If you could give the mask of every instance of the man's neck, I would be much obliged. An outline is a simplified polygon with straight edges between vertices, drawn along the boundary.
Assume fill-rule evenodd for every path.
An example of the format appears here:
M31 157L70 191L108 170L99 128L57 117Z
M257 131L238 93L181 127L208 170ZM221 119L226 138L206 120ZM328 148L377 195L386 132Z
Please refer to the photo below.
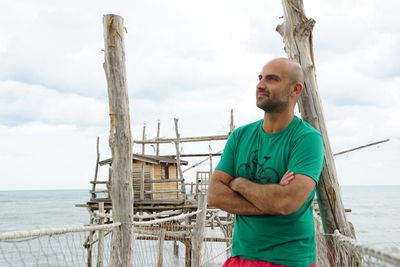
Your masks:
M262 127L264 132L267 133L275 133L280 131L286 128L292 121L294 117L294 113L289 111L290 112L286 111L285 112L275 113L269 113L265 112L264 115L264 119Z

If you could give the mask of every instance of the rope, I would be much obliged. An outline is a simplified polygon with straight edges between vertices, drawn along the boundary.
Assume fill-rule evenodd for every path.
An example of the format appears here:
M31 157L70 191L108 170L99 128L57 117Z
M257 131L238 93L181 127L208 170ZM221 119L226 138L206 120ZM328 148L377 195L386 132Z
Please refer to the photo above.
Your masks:
M390 252L390 251L374 247L374 246L369 245L361 243L357 241L356 240L343 235L337 230L335 230L333 236L334 239L338 242L348 246L352 248L350 249L356 250L365 254L381 260L387 263L389 263L393 264L397 266L400 266L400 254L395 254Z
M225 253L230 249L232 248L232 245L229 245L226 249L222 251L218 254L211 258L199 265L202 266L203 266L211 261L212 261L224 253Z
M120 221L115 223L95 226L80 227L60 228L52 228L35 230L27 231L20 231L8 232L0 233L0 241L14 239L26 238L39 236L46 235L51 235L68 233L77 232L83 232L101 230L105 230L114 228L119 226L121 225Z
M133 222L133 225L136 226L150 225L154 224L161 223L174 220L182 220L186 218L197 214L201 212L202 212L202 210L198 210L198 211L193 212L176 216L168 217L169 218L158 219L150 221L140 222Z

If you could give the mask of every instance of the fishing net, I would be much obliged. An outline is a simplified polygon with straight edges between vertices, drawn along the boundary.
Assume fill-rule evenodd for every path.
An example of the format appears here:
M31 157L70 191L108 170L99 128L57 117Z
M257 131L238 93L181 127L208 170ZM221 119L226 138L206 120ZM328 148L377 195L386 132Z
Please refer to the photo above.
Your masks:
M116 227L120 224L107 225L87 227L63 228L54 228L26 231L8 232L0 233L0 266L87 266L87 262L104 262L104 265L108 265L109 259L109 253L102 254L100 259L97 253L99 251L98 246L99 234L104 235L104 241L103 245L104 251L109 251L109 247L111 238L110 231L113 227Z

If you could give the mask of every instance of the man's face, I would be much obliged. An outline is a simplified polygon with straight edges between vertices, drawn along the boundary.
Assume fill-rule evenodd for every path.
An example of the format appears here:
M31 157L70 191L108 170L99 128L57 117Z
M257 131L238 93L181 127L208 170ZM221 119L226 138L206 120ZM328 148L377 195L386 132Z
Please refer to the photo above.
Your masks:
M282 62L268 62L263 68L259 76L259 82L256 88L256 105L260 108L266 112L280 112L288 107L290 98L290 80Z

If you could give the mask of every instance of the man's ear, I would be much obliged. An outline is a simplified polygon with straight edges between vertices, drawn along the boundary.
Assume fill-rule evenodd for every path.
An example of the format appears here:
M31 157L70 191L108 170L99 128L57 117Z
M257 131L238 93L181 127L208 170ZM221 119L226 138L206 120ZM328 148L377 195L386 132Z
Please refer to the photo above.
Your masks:
M303 90L303 84L299 82L296 82L294 85L293 89L291 93L291 97L292 96L296 97L300 95Z

